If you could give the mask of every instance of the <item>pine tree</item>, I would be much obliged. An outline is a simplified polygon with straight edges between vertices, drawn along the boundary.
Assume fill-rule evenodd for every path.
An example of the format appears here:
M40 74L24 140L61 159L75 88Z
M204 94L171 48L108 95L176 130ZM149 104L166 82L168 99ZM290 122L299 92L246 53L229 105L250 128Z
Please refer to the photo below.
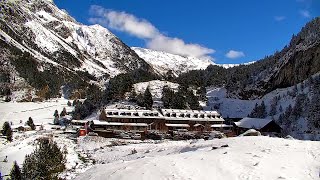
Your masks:
M19 166L15 160L13 166L9 175L10 176L10 180L22 180L22 174Z
M32 130L35 130L35 126L32 118L30 116L27 122L27 125L31 127Z
M99 111L101 112L99 116L99 120L107 121L107 118L105 110L103 108Z
M187 90L186 96L186 100L188 104L190 109L195 110L199 110L200 108L200 106L198 98L194 95L192 90L188 91Z
M65 107L64 107L60 114L60 117L62 117L68 114L67 113L67 112Z
M38 144L34 152L29 155L26 155L23 165L22 169L22 173L23 179L58 179L58 174L64 170L65 168L65 161L66 163L65 153L59 149L58 145L53 140L46 137L38 139Z
M143 97L144 101L144 105L146 108L147 109L151 109L153 104L152 94L150 93L149 86L144 93L144 99Z
M9 128L10 130L11 128L11 127L8 121L4 122L4 123L2 127L3 131L2 129L2 134L5 135L6 135L6 134Z
M69 100L67 103L68 106L71 106L71 102Z
M162 100L164 108L172 108L172 100L174 96L174 91L173 91L166 85L163 87Z
M11 142L13 140L12 137L12 130L10 125L9 122L6 121L3 125L2 130L3 128L2 134L3 132L3 135L7 137L7 140Z
M59 115L58 110L55 110L54 115L54 117L59 117Z

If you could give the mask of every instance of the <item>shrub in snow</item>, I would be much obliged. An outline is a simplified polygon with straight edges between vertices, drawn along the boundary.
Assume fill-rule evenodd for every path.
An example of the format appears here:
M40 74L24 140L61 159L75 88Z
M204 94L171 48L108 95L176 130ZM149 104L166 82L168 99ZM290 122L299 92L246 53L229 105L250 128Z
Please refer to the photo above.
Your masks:
M3 125L2 130L3 128L2 133L3 135L7 137L7 140L11 142L12 140L12 130L10 125L9 122L6 121Z
M136 154L137 152L134 148L132 151L131 149L131 154Z
M71 102L69 100L67 103L68 106L71 106Z
M51 138L45 137L43 138L39 138L38 140L38 144L34 152L29 155L26 155L23 165L22 170L22 175L24 179L58 179L58 174L64 170L65 169L65 165L66 159L65 157L66 151L61 151L57 144Z
M32 118L30 116L27 122L27 125L31 127L32 130L35 130L35 126Z
M16 161L14 161L14 163L9 175L10 176L10 180L22 180L22 174L19 166L18 165Z
M219 131L212 131L209 135L209 140L211 140L215 138L221 139L222 138L226 138L226 135L223 133Z
M60 117L67 115L67 112L65 107L64 107L60 114Z

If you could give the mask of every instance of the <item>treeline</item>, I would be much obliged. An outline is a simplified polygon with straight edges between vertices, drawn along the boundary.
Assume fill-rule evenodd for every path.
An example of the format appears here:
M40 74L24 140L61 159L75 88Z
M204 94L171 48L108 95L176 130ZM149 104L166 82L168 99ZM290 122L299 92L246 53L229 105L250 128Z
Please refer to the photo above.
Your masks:
M190 89L186 86L180 85L178 90L179 91L175 92L167 86L164 86L163 89L163 94L162 99L164 108L179 109L185 109L200 110L201 108L199 104L199 97L195 96L192 89Z

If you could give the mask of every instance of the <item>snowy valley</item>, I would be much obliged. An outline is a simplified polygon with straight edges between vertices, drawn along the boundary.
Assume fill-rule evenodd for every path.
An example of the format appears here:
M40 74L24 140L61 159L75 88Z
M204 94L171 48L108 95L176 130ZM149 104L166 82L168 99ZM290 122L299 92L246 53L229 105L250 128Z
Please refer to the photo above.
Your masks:
M59 9L52 0L9 0L0 2L0 180L9 179L20 173L20 179L131 179L163 179L182 180L186 179L249 180L263 179L317 180L320 176L320 17L315 18L306 24L297 35L293 35L291 41L280 51L261 59L241 64L218 64L207 58L179 55L157 50L138 47L130 47L108 29L98 24L90 25L82 24L68 14L66 10ZM239 126L245 120L250 121L248 127ZM260 122L266 122L258 128Z

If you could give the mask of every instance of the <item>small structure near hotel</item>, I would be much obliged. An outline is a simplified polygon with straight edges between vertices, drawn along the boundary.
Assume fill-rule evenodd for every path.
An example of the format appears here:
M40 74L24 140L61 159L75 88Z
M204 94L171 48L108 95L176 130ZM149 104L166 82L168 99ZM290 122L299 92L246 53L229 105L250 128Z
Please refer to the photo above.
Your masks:
M236 127L236 131L238 135L241 134L250 129L254 129L259 131L263 134L276 134L281 132L281 128L274 120L270 119L251 118L246 117L239 121L234 123Z

